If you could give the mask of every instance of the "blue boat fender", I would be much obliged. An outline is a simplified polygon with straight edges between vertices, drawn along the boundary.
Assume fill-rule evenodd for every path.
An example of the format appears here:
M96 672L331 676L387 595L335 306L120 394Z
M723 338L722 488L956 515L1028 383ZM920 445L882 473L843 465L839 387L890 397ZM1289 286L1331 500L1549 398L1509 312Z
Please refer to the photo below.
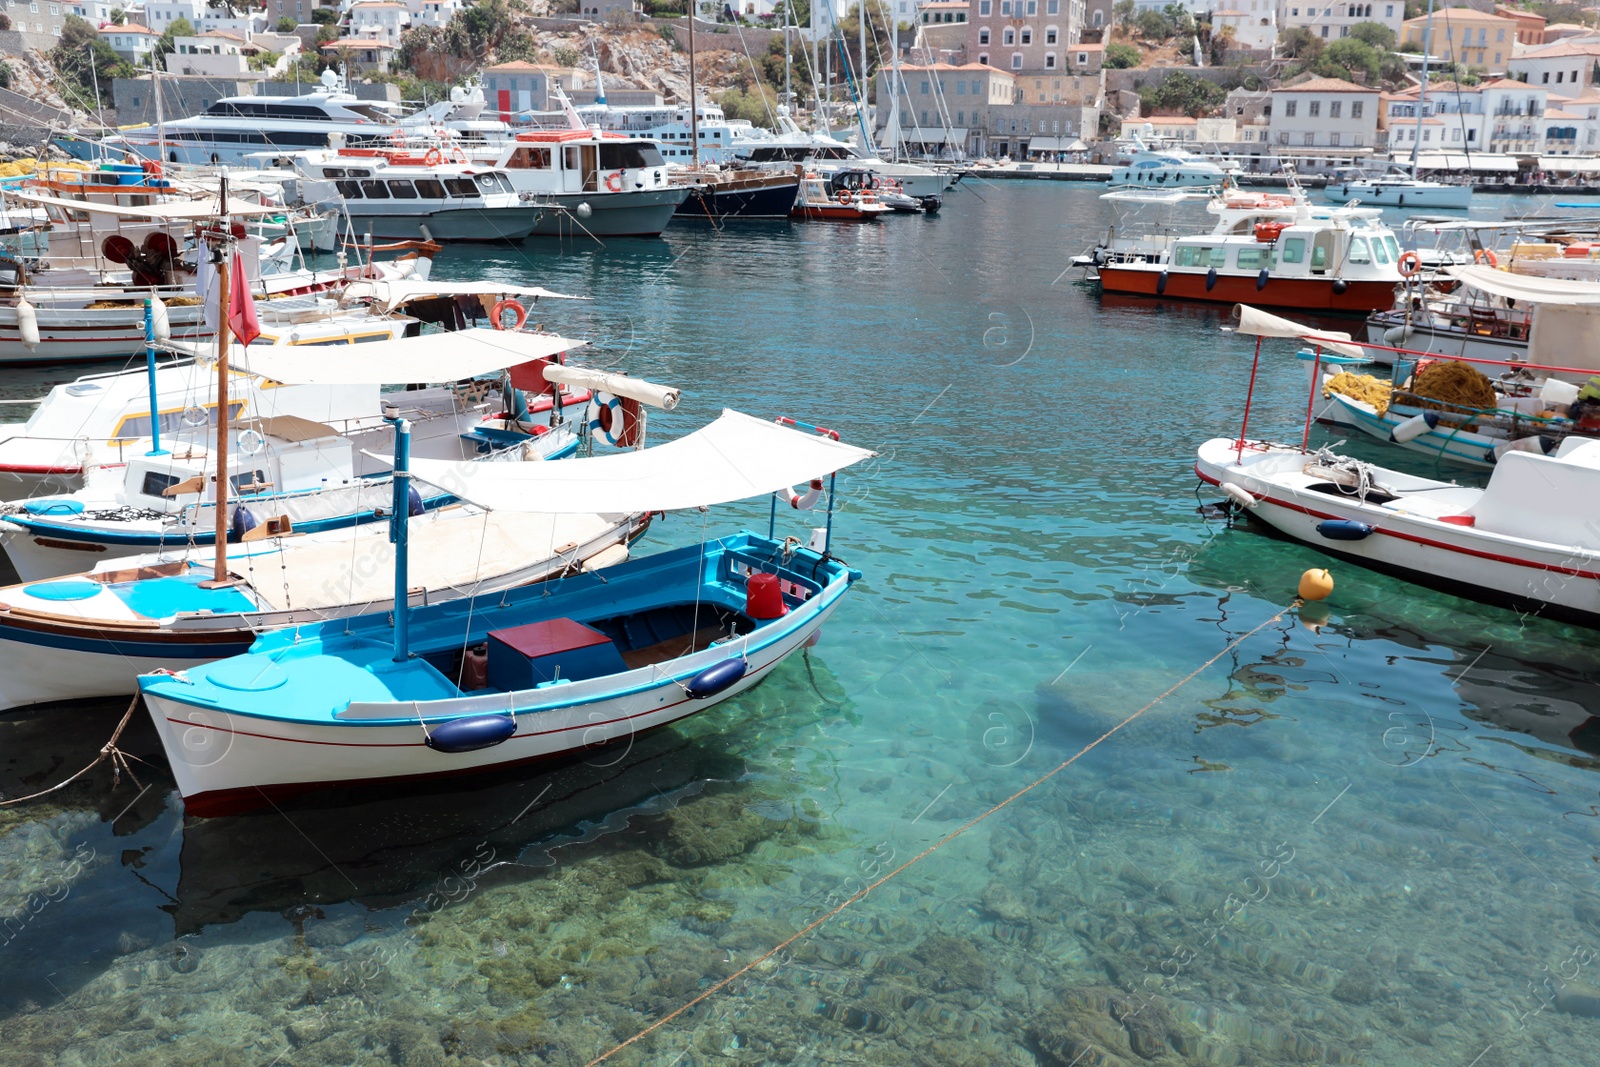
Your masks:
M704 699L722 692L741 680L747 672L749 665L747 660L742 657L722 661L700 672L687 682L684 688L691 699Z
M1168 278L1168 271L1162 270L1158 276L1156 284L1156 291L1157 295L1163 295L1166 287Z
M1361 540L1373 533L1375 529L1372 525L1353 520L1325 520L1317 524L1316 530L1321 536L1333 540L1352 541Z
M1269 280L1270 274L1268 268L1262 268L1259 272L1256 281L1256 289L1259 291L1264 290Z
M434 750L447 753L465 753L492 747L504 742L514 734L517 727L515 718L510 715L499 713L470 716L452 720L433 728L427 735L426 745Z
M234 540L238 540L259 524L255 516L247 507L239 506L233 511L230 527L230 532Z
M1208 271L1206 276L1205 287L1208 292L1214 288L1218 276L1216 268L1212 267Z
M423 498L414 483L408 486L408 513L411 518L425 514L426 508Z

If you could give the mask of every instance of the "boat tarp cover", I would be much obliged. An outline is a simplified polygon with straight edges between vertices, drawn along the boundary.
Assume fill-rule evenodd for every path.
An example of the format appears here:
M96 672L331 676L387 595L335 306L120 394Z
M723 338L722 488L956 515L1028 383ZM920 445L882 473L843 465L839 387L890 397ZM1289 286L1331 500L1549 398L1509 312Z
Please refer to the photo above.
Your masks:
M1600 306L1600 283L1587 281L1524 275L1481 265L1446 266L1446 272L1470 287L1498 296L1530 304L1574 306Z
M1237 321L1236 332L1253 336L1302 339L1321 346L1341 355L1365 359L1366 353L1347 333L1314 329L1274 315L1248 305L1239 304L1234 306L1234 316Z
M230 367L287 385L375 385L446 382L486 374L578 348L585 342L542 333L475 328L454 332L340 347L334 356L326 346L263 345L232 349Z
M88 213L158 221L189 221L219 218L224 214L233 217L263 216L284 214L285 208L260 205L230 198L226 212L220 210L219 198L215 196L187 201L164 202L147 207L102 204L47 196L19 191L11 191L6 195L29 203ZM126 188L130 194L139 193L140 188L131 186Z
M1517 157L1507 155L1478 153L1423 152L1419 154L1417 161L1418 169L1431 170L1473 171L1499 173L1515 173L1518 169Z
M523 286L493 282L436 282L408 278L388 280L363 280L350 283L340 297L341 303L348 305L362 299L371 299L380 311L387 312L418 298L466 296L491 296L530 299L587 299L555 292L538 286Z
M465 500L495 510L561 514L665 511L702 507L765 495L821 477L877 455L871 451L726 409L714 423L664 445L604 456L548 462L478 463L412 459L414 477Z

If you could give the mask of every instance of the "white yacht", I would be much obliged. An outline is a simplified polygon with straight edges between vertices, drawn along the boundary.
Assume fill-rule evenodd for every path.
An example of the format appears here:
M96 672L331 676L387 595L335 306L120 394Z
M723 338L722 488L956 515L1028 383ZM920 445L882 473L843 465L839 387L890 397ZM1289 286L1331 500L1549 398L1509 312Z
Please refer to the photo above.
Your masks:
M386 239L424 239L447 241L516 241L531 235L542 210L531 194L517 192L504 171L459 162L445 163L438 148L418 156L402 149L346 147L336 152L301 153L294 160L302 176L298 189L305 203L319 209L338 208L347 214L356 232Z
M401 139L407 136L441 137L444 130L425 119L401 120L393 104L360 99L348 92L343 80L331 70L323 73L320 89L300 96L249 96L220 98L199 115L124 131L107 142L150 159L160 159L170 163L241 165L249 154L277 149L289 152Z
M703 164L730 164L738 161L734 146L757 139L757 128L746 120L728 120L719 106L701 103L692 125L688 105L618 106L599 103L575 108L585 125L657 141L664 160L669 164L692 166L696 163L695 132L699 134L698 163Z
M1345 173L1339 182L1327 185L1326 194L1336 200L1358 199L1367 205L1454 210L1467 210L1471 205L1473 190L1471 184L1450 184L1418 178L1396 168L1389 175L1373 176L1357 171Z
M919 164L883 160L855 144L824 134L804 131L794 122L786 105L779 105L776 114L777 131L752 126L748 131L737 129L732 151L738 159L754 163L804 162L808 170L827 177L841 170L866 169L883 178L891 179L900 185L905 194L925 202L938 199L960 179L960 172L933 169Z
M1156 150L1151 149L1135 137L1132 155L1128 164L1113 168L1109 185L1113 189L1128 188L1169 189L1189 187L1223 187L1236 167L1226 169L1214 161L1200 157L1178 147Z

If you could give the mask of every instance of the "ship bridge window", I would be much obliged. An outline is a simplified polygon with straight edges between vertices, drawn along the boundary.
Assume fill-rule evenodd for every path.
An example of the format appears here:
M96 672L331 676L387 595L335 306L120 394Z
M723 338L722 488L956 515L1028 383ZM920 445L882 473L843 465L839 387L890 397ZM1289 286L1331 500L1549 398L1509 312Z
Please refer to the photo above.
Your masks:
M418 179L415 183L418 196L425 199L445 199L446 193L443 184L437 180L429 179Z
M512 168L521 169L549 169L551 165L551 150L546 147L520 147L513 154L507 165Z
M1382 238L1382 242L1390 258L1397 262L1400 256L1400 252L1397 240L1393 235L1386 235ZM1380 259L1380 262L1389 262L1389 259Z
M340 180L336 182L336 186L341 196L346 199L362 199L359 182L352 180Z
M1348 260L1350 264L1366 265L1372 263L1372 254L1367 239L1359 236L1351 239L1349 247Z
M388 183L389 194L392 198L401 199L417 199L417 190L412 181L392 179Z
M1291 237L1283 241L1281 257L1284 263L1298 264L1304 261L1306 244L1304 237Z
M1176 266L1205 267L1222 267L1226 265L1226 248L1219 246L1206 246L1185 245L1177 247Z
M656 167L663 165L664 161L657 146L648 142L614 143L603 142L600 146L600 169L606 171L625 169Z
M1237 253L1236 262L1237 269L1255 271L1265 268L1270 269L1275 265L1273 252L1270 248L1262 246L1241 248Z
M364 196L369 199L385 199L389 197L385 182L377 178L360 182Z
M444 183L451 197L460 198L472 198L478 195L476 184L469 178L447 178Z
M346 171L347 176L354 178L366 177L370 175L370 171L366 169L351 168Z
M369 104L357 104L342 105L345 109L369 121L387 123L390 119L385 112ZM319 117L327 117L322 113L318 112Z
M346 172L343 168L324 168L323 175L326 178L340 178L344 177Z

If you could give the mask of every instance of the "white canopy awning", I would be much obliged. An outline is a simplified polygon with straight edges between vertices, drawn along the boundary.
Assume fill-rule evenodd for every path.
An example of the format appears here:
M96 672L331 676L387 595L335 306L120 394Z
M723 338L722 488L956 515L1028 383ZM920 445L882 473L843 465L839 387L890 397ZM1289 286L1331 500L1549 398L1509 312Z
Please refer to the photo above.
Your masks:
M1544 170L1565 173L1593 173L1600 172L1600 160L1593 157L1574 156L1570 157L1558 156L1559 157L1545 156L1539 158L1539 167Z
M1521 275L1485 266L1446 266L1446 272L1471 287L1495 295L1529 304L1542 304L1574 307L1600 305L1600 283L1595 282Z
M1417 158L1417 167L1422 170L1443 170L1511 173L1518 170L1517 157L1502 154L1451 152L1421 152Z
M822 477L876 455L870 451L726 409L715 422L683 438L655 447L592 458L543 463L473 463L412 459L411 472L419 479L460 498L494 510L565 514L665 511L707 506L764 495Z
M587 299L555 292L541 287L491 282L444 282L406 278L390 280L366 280L353 282L346 287L340 299L345 304L370 299L385 313L413 300L449 296L492 296L527 299Z
M188 221L216 219L225 214L232 217L262 216L283 214L284 208L253 204L230 198L225 213L221 210L218 196L193 200L165 202L146 207L101 204L19 191L8 191L7 196L29 203L88 213L160 221ZM132 186L128 188L130 193L137 192Z
M581 347L585 342L549 334L476 328L467 330L340 347L277 345L232 346L229 366L288 385L373 385L444 382L486 374ZM193 347L202 355L208 347L203 344Z
M1323 347L1341 355L1365 359L1366 352L1345 332L1320 330L1302 325L1244 304L1236 304L1233 309L1233 315L1238 324L1235 328L1238 333L1255 336L1300 339Z

